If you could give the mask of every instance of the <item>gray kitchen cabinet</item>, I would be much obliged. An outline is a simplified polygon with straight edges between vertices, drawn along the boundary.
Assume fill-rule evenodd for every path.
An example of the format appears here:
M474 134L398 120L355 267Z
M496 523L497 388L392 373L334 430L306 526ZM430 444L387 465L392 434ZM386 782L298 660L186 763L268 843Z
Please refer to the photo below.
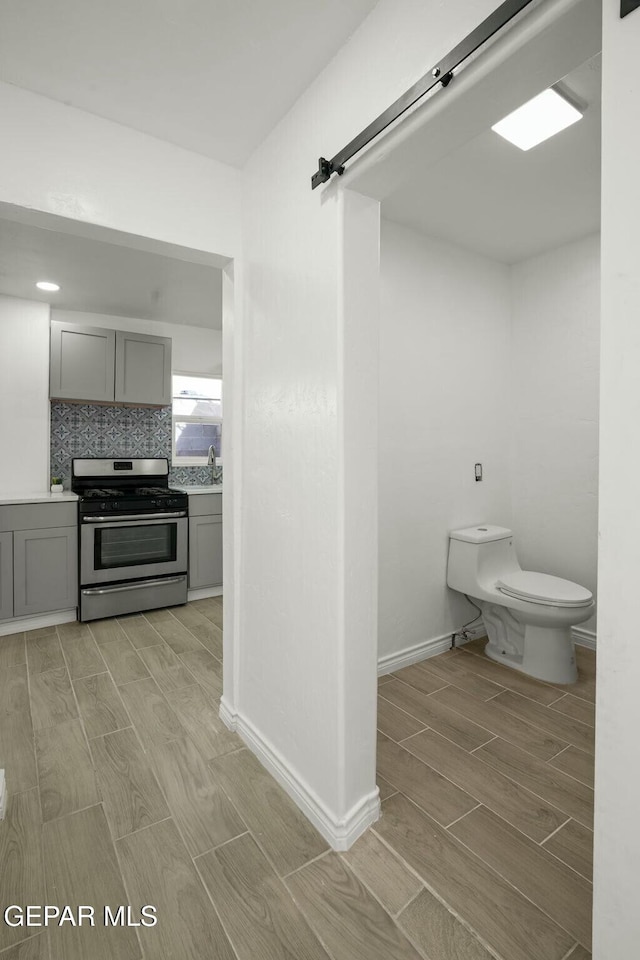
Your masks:
M52 321L50 347L50 398L141 405L167 406L171 404L171 338L161 337Z
M116 331L115 402L134 404L146 404L168 406L171 402L171 339L127 332Z
M9 504L0 506L0 531L35 530L56 527L76 527L78 509L76 501L64 501L59 503L51 502L37 503Z
M13 568L14 616L18 617L72 608L77 605L77 527L51 527L43 529L17 530L13 532Z
M0 533L0 621L13 618L13 535L9 532Z
M50 347L50 398L92 401L114 401L114 379L116 334L114 330L103 329L52 321Z
M200 516L221 515L223 511L222 493L204 494L200 493L190 495L189 500L189 517Z
M223 550L222 537L223 527L221 514L203 516L189 516L189 589L195 589L221 585L223 581ZM191 499L198 500L202 498L195 497Z

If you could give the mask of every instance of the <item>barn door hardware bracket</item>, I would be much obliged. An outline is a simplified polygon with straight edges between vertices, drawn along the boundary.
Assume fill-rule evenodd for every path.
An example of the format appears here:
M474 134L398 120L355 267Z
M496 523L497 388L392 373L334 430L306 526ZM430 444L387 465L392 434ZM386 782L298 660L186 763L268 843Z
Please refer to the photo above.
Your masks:
M323 157L320 157L318 163L318 171L312 176L312 189L321 184L328 181L334 172L341 176L344 172L345 166L341 165L335 168L332 162Z
M315 189L328 181L334 173L342 176L347 162L388 127L431 90L438 85L444 88L448 86L454 75L454 70L481 46L530 4L533 0L505 0L502 4L456 46L436 65L330 160L320 157L318 169L311 178L311 188ZM620 0L623 5L640 6L640 0Z

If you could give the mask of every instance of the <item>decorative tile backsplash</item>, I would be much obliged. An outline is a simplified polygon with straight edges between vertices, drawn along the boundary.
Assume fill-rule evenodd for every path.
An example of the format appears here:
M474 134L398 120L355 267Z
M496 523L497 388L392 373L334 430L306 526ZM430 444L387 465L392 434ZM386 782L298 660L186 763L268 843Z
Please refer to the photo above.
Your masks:
M66 489L70 486L71 472L71 459L79 457L167 457L171 464L172 442L172 407L155 408L114 406L98 404L82 404L51 401L50 461L51 476L62 477ZM211 466L170 468L170 484L207 484L211 482Z
M212 483L212 468L208 466L203 466L193 467L178 467L174 468L170 467L170 483L182 485L207 485ZM222 483L222 465L218 469L218 475Z

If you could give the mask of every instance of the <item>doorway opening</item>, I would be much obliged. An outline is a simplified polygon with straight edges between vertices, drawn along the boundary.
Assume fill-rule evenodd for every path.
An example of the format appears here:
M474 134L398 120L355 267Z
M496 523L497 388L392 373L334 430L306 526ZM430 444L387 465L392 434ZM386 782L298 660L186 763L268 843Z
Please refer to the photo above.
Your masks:
M525 958L543 915L545 955L563 957L575 948L590 950L596 618L572 621L579 678L570 686L540 679L490 659L484 652L486 627L473 604L446 585L450 530L491 525L511 530L521 568L569 581L596 596L600 227L600 4L543 5L454 80L447 93L426 104L354 170L345 185L381 201L381 272L379 436L379 631L378 770L383 816L374 829L413 870L432 879L432 890L477 938L502 956ZM500 138L491 126L542 91L559 83L583 105L583 119L535 148L524 152ZM491 906L502 893L529 913L513 930L496 923ZM462 893L469 875L474 875L473 895ZM416 921L416 909L407 908L406 924ZM479 891L493 889L484 905ZM536 869L546 880L531 884Z
M227 327L225 387L225 469L228 486L226 501L232 508L231 482L233 470L233 261L227 257L4 203L0 205L0 249L3 266L0 290L3 306L3 354L18 396L28 393L2 425L4 444L20 462L22 472L16 475L15 461L4 460L3 489L20 489L26 494L48 490L52 476L70 488L72 458L118 457L167 459L171 487L201 488L213 479L220 480L222 403L219 399L223 369L223 330ZM121 405L105 396L101 398L49 390L49 340L51 323L79 330L101 329L107 338L122 330L142 341L155 338L171 344L171 385L160 406L155 396L147 403ZM212 546L217 560L198 582L192 571L188 586L190 599L221 593L226 580L228 600L225 608L231 636L233 620L233 513L230 508L228 521L210 525L216 535ZM205 440L212 438L217 460L213 469L201 444L183 442L187 422L192 435L199 430ZM219 398L211 401L193 396L195 383L217 388ZM0 626L6 634L39 626L16 622L15 617ZM52 615L58 623L75 617L72 602ZM222 573L223 538L227 541L225 577ZM19 337L17 331L23 306L27 311ZM84 376L86 389L96 389L89 376ZM232 673L232 645L229 640L229 677ZM54 281L47 290L35 285L42 281Z

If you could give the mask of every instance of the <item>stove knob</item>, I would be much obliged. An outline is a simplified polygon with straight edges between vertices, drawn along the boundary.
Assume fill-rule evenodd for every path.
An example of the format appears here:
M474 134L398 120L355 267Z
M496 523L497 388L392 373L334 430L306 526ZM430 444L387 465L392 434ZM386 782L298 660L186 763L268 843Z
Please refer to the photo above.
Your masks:
M120 505L121 506L119 502L116 501L111 503L111 509L115 511L116 510L120 509Z
M102 503L100 506L100 508L102 511L106 511L108 508L106 503Z

